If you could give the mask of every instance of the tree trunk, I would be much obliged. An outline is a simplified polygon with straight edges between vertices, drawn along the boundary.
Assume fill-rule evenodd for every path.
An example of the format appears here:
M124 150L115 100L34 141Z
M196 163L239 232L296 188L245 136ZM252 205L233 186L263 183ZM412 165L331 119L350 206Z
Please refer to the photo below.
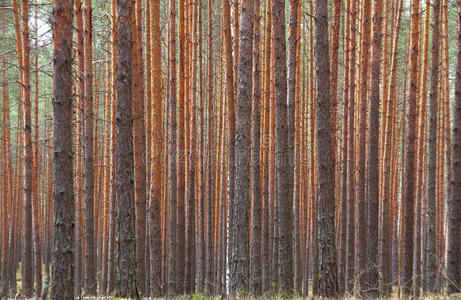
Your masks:
M227 175L227 204L229 220L229 235L227 241L227 246L232 247L234 238L233 234L234 232L233 228L234 224L233 219L234 193L235 154L235 101L234 78L234 65L232 53L232 36L230 22L231 22L230 7L230 0L223 0L222 3L223 25L224 44L225 62L226 86L226 92L228 111L227 136L228 140ZM228 256L228 261L230 262L234 260L232 257L232 251L229 251ZM234 55L236 56L239 54L234 51ZM230 289L234 292L237 292L237 290ZM236 33L234 30L234 37L236 37ZM235 48L239 46L234 44Z
M92 68L92 9L90 0L84 0L84 26L83 30L84 44L84 92L83 99L84 121L84 161L83 165L84 179L84 245L85 261L84 268L84 289L85 295L92 296L96 295L95 249L94 242L94 198L94 180L93 157L93 92L92 83L93 79Z
M293 149L289 146L288 134L292 137L288 131L287 108L287 79L286 52L285 9L284 1L276 0L272 0L272 37L274 61L274 73L277 77L274 84L275 110L275 178L276 176L275 189L276 195L275 202L275 206L278 211L278 219L274 219L275 224L274 226L278 232L275 246L278 253L278 268L277 273L280 291L291 293L293 288L293 257L292 222L293 216L292 205L293 167L290 154ZM294 118L294 113L289 115Z
M33 280L32 251L32 206L31 208L32 194L31 188L32 180L32 150L31 127L31 103L30 68L29 24L29 5L27 0L22 0L21 8L22 28L23 62L22 66L23 72L22 84L23 92L23 102L24 112L23 116L24 140L24 191L24 244L22 264L23 266L23 285L22 289L23 293L26 297L31 297L33 293Z
M146 148L144 116L144 74L143 70L144 66L143 58L142 27L142 2L138 0L133 1L132 20L131 27L133 44L132 48L133 54L133 75L132 88L133 98L132 103L133 125L133 138L134 172L135 199L136 221L136 260L138 268L138 285L140 294L145 295L145 246L146 234L145 235L146 226Z
M350 52L349 57L350 61L349 66L349 79L347 100L348 102L348 145L347 152L348 150L347 183L347 240L346 251L347 255L346 260L346 274L345 278L346 284L346 292L352 293L354 286L354 263L355 221L355 216L354 209L356 200L355 195L355 188L356 172L355 167L356 163L355 154L355 95L356 91L355 82L356 44L355 46L356 34L356 0L350 0L349 9L349 25L349 48Z
M115 69L116 125L116 135L114 155L115 170L116 234L116 250L115 254L116 274L115 292L118 297L139 297L138 289L136 259L135 207L134 200L134 191L133 140L132 103L133 91L132 86L133 72L132 68L133 62L132 39L134 35L131 24L136 21L133 18L133 0L116 0L117 18L116 24L115 47L116 52Z
M426 257L427 265L425 271L425 284L427 291L431 292L435 291L437 275L436 248L436 181L437 151L437 127L439 115L438 110L439 61L440 56L439 52L440 38L440 0L434 0L432 4L433 8L432 27L431 72L429 98L429 121L428 144L427 173L427 218Z
M289 237L294 234L293 242L291 252L283 253L291 258L291 267L287 266L292 269L291 274L281 274L282 277L290 276L295 277L286 279L286 290L290 291L294 288L293 283L294 278L297 284L296 289L298 289L300 280L298 278L302 267L300 263L293 264L293 257L295 261L300 258L299 247L299 230L298 226L299 212L299 208L297 211L293 221L293 214L292 201L294 201L294 176L296 160L295 151L295 129L296 125L295 114L295 108L299 102L297 98L297 86L300 84L297 82L298 58L299 38L298 34L299 22L299 0L290 0L290 7L289 40L288 60L287 97L287 145L285 159L287 171L288 195L287 200L291 200L285 205L291 205L291 213L292 224L286 223L287 227L286 230L290 232ZM298 206L299 201L295 201L295 206Z
M335 297L338 295L335 230L335 216L334 159L331 147L330 108L330 71L328 35L328 6L326 0L316 0L314 3L314 14L315 48L314 56L316 67L316 114L317 162L316 166L317 174L317 200L318 214L317 218L318 230L319 254L319 270L322 275L319 280L319 293L321 297Z
M355 207L355 215L356 219L355 226L355 278L358 284L356 291L360 294L366 290L366 274L363 270L367 269L366 263L367 261L367 238L363 238L367 236L367 210L366 187L366 160L367 128L367 102L368 82L370 74L369 71L369 62L371 22L370 18L371 14L371 1L364 1L361 16L362 22L361 27L360 64L359 83L358 91L359 93L358 106L359 123L358 130L357 181L357 199ZM370 127L377 124L369 124Z
M458 14L457 59L455 83L454 114L453 134L452 139L452 165L451 197L448 203L448 246L447 267L448 287L447 291L449 294L461 292L461 246L459 242L461 223L461 166L460 168L461 154L460 142L461 140L461 98L461 5L458 1Z
M53 42L55 46L53 52L53 102L54 146L54 222L54 240L53 251L51 299L74 299L74 201L72 177L73 176L72 165L72 58L72 1L61 1L55 0L53 6Z
M241 4L242 9L240 21L241 25L239 33L239 42L237 94L235 145L235 152L239 158L235 164L235 190L232 208L233 220L232 234L233 236L230 253L230 284L229 286L231 295L237 295L240 293L248 291L249 283L249 251L250 205L250 159L251 155L250 146L250 124L252 75L253 67L253 35L254 21L253 1L249 0L243 0Z
M261 159L260 155L261 115L261 85L260 74L261 70L260 59L260 1L254 2L254 25L253 48L253 81L251 117L251 180L252 184L251 189L251 197L252 201L251 210L251 223L250 272L250 290L253 295L261 295L262 287L261 266L261 235L262 215L261 210L263 209L261 193L260 163Z
M152 151L150 191L149 210L149 220L150 228L149 232L150 258L150 270L151 274L150 283L150 295L156 297L161 296L161 272L158 272L162 269L161 254L162 249L161 228L161 212L162 190L162 164L164 143L163 130L162 126L163 124L162 118L163 114L162 99L162 81L158 80L162 75L161 55L160 16L160 1L151 1L151 27L152 54L151 59L152 93L153 109L151 123L152 121Z
M2 56L1 74L2 96L2 130L1 134L2 138L1 144L1 163L3 171L2 172L2 185L1 196L2 200L1 207L1 257L1 273L0 297L4 297L7 298L9 289L8 266L12 262L7 260L13 256L8 254L8 243L9 239L8 228L8 201L10 198L12 185L9 185L9 163L8 159L9 157L8 153L9 145L9 104L8 85L6 77L6 57ZM5 29L2 27L2 38L5 38ZM4 20L4 15L2 11L2 20Z
M175 0L170 0L169 23L169 49L172 53L169 54L169 92L168 115L168 150L169 154L168 159L168 199L169 203L168 226L168 255L167 288L167 295L171 297L176 295L177 291L176 278L176 233L177 211L176 206L177 202L176 167L176 131L177 127L176 120L176 40L176 13Z
M379 294L378 285L379 284L378 243L379 232L378 228L379 218L379 144L380 122L379 113L381 101L380 96L380 79L382 27L382 0L373 0L372 33L371 58L370 70L369 107L368 124L369 128L367 168L367 178L366 182L367 188L368 213L367 226L367 261L366 265L367 271L367 283L365 287L370 295L376 298ZM388 203L383 204L383 210L386 210Z
M410 73L409 77L410 83L406 121L405 151L404 155L405 167L404 165L403 214L403 233L402 240L403 244L401 278L401 283L404 294L411 294L413 271L413 256L414 244L413 246L414 226L415 192L416 192L415 186L416 138L416 122L418 87L418 68L420 20L420 0L411 0L411 7L410 47Z
M213 4L213 0L209 0L208 3L209 32L208 43L208 106L207 133L208 137L206 170L207 174L207 207L206 242L206 246L205 279L205 290L207 294L212 294L214 289L213 285L215 269L214 264L214 244L215 244L213 231L215 215L214 186L213 173L213 145L213 135L215 124L214 125L213 111L215 99L213 93L213 33L212 12ZM228 0L223 0L223 20L226 21L226 3L228 11ZM226 91L230 91L227 87L229 85L233 86L232 73L227 77ZM229 63L226 59L226 68L229 64L231 71L232 71L232 59ZM229 144L228 153L231 153L233 148ZM225 96L232 97L227 99L233 99L233 91L231 94ZM224 35L224 45L226 45L226 32ZM225 23L223 29L227 28ZM230 26L228 29L230 35Z

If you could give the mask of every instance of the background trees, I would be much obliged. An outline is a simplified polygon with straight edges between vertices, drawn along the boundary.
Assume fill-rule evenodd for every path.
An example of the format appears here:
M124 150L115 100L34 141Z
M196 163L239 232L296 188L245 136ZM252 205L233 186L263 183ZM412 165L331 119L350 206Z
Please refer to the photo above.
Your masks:
M82 1L54 3L53 22L48 24L52 7L45 0L0 2L1 112L0 269L1 295L15 295L19 278L24 296L40 295L42 271L45 288L48 281L56 298L58 288L70 295L126 295L159 296L201 292L214 295L242 292L257 294L281 292L333 296L346 292L361 297L428 292L455 292L459 244L457 198L457 67L455 63L459 1L446 0L302 1L190 1L180 0L130 1ZM49 280L51 256L69 268L58 269L55 263ZM75 36L68 25L75 14Z

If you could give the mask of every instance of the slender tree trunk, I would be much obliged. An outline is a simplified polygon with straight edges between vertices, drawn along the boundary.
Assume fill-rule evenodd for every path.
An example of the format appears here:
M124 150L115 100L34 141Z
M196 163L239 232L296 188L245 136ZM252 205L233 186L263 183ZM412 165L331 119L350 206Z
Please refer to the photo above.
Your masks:
M53 42L55 46L53 52L53 100L54 146L54 221L54 238L51 289L51 299L74 299L74 218L75 214L72 178L73 174L72 167L72 42L72 1L61 1L55 0L53 4Z
M110 158L110 190L109 197L110 201L109 216L109 235L108 264L108 269L107 288L106 295L112 294L114 289L115 275L115 200L115 177L114 154L116 136L115 119L116 115L115 110L116 105L115 102L115 83L116 53L115 46L116 24L116 0L111 0L111 12L112 16L111 21L111 52L112 72L111 81L112 85L111 92L111 124L110 122L111 130L111 145L110 150L112 154Z
M425 271L425 284L428 292L435 291L437 275L436 252L436 181L437 151L437 125L439 116L438 111L438 96L439 74L439 60L440 56L439 52L440 38L440 0L435 0L432 4L433 8L432 27L431 72L429 98L429 121L428 144L427 173L427 218L426 257L427 264Z
M1 162L3 171L2 172L2 185L1 196L2 200L1 207L1 258L1 275L0 297L7 297L9 289L8 266L11 262L11 256L8 252L8 243L9 239L8 226L8 201L11 195L11 185L9 185L9 163L8 159L9 139L9 104L8 85L6 77L6 57L2 56L1 72L2 96L2 121ZM5 38L5 30L2 26L2 38ZM2 20L4 20L4 14L2 11ZM10 257L10 262L7 261Z
M379 116L381 98L380 100L381 52L382 30L382 0L373 0L372 33L371 58L370 70L369 107L368 123L369 129L367 167L367 204L368 208L367 231L367 282L366 287L370 295L374 297L379 296L379 265L378 263L379 225L379 145L380 121ZM388 203L383 204L383 210L387 211Z
M450 294L461 291L461 247L459 243L460 230L461 226L461 170L460 166L461 156L461 150L460 146L461 136L461 51L461 5L458 1L458 15L457 58L455 86L454 111L454 118L452 144L452 165L451 197L448 204L448 246L447 267L448 287L447 292Z
M161 254L162 249L161 228L161 212L162 190L162 165L164 142L162 123L163 110L162 103L162 81L158 79L162 77L161 52L160 17L160 1L151 1L151 27L152 54L151 59L152 93L153 109L151 123L152 121L152 144L151 177L149 211L149 220L150 228L149 232L150 254L150 271L151 275L150 282L150 288L151 296L157 297L161 295L161 272L158 271L162 269Z
M208 93L207 140L207 176L207 208L206 241L206 246L205 279L205 290L207 294L212 294L214 289L213 285L215 269L214 264L214 237L213 233L215 213L214 192L214 182L212 174L213 166L213 141L214 123L213 112L215 103L213 84L213 30L212 16L213 0L208 0L208 35ZM229 85L233 86L233 78L232 74L227 78L226 91L230 91L227 87ZM228 9L228 0L223 0L223 16L224 22L226 15L226 5ZM232 61L228 62L226 61L226 68L229 64L231 71L232 71ZM228 153L234 152L229 144ZM233 99L233 91L232 93L226 97L232 97L227 99ZM224 33L224 43L226 46L226 33ZM225 24L223 28L227 28ZM227 58L227 51L226 53L226 60Z
M366 275L367 249L367 234L367 210L366 187L366 164L367 126L367 98L369 75L370 44L371 20L371 7L372 1L364 1L361 17L362 21L360 53L360 71L358 80L359 84L358 90L359 96L358 103L359 112L358 140L357 180L357 201L355 207L356 224L355 231L355 276L358 284L357 291L360 294L366 290ZM377 124L369 124L370 127Z
M84 0L84 26L83 30L84 46L84 92L83 99L84 121L84 145L83 149L84 153L84 161L83 165L84 179L84 245L85 260L84 269L84 293L89 296L96 295L95 249L94 240L94 180L93 157L93 90L92 83L93 79L92 68L92 9L90 0Z
M262 290L261 251L261 235L262 215L261 210L263 209L261 193L261 172L260 163L261 159L260 155L261 115L261 85L260 74L261 70L260 59L260 1L254 2L254 25L253 48L253 81L251 117L251 197L252 201L251 210L251 222L250 273L250 290L252 294L261 295Z
M249 290L249 254L250 202L250 159L251 155L250 146L251 129L250 131L251 95L253 63L253 58L252 54L253 50L254 8L253 1L249 0L243 0L241 4L242 9L240 21L241 25L239 33L239 50L236 113L236 131L235 152L239 158L235 164L235 190L232 208L233 218L232 234L234 237L232 240L230 255L230 294L235 295Z
M134 6L132 0L116 0L117 18L116 24L115 47L116 52L115 69L116 125L116 137L114 155L115 171L116 221L116 248L115 252L116 274L115 294L121 297L139 297L138 288L136 260L135 208L133 200L134 196L134 190L133 142L132 102L133 90L132 85L133 73L132 69L133 63L133 54L131 41L134 35L132 31L133 13Z
M355 197L355 188L356 172L355 167L356 163L355 154L355 98L356 90L355 86L356 40L356 0L350 0L349 13L349 52L350 50L349 76L348 93L347 97L348 105L348 150L347 183L347 240L346 251L347 255L346 260L346 274L345 278L346 284L346 291L352 294L354 286L354 239L355 235L354 231L355 219L354 209L356 200Z
M277 274L280 290L284 292L291 293L293 288L293 256L292 223L293 215L292 206L293 168L291 155L293 150L289 145L288 135L293 136L288 131L289 122L287 118L288 111L287 100L286 32L285 27L285 9L283 1L275 0L272 3L272 37L274 61L274 71L277 75L277 79L274 84L275 108L275 175L276 179L275 186L276 193L275 206L278 211L278 219L274 219L275 227L278 232L275 246L278 253L278 267ZM290 117L294 117L290 109Z
M290 7L289 40L288 61L287 96L287 146L284 158L288 174L287 175L288 191L287 200L289 200L286 205L292 208L284 208L291 211L290 215L292 224L286 223L283 225L287 226L286 232L290 231L288 237L294 236L291 247L291 251L283 254L289 256L288 263L292 265L287 267L292 270L284 274L280 274L280 279L283 283L286 276L292 276L293 278L286 278L285 282L287 291L294 290L293 282L295 277L298 284L298 278L299 270L302 266L298 263L293 265L293 257L296 261L300 254L298 251L299 239L298 232L298 221L299 211L293 220L293 206L292 201L294 201L294 188L295 156L295 108L298 102L297 95L297 85L300 85L297 81L298 59L297 54L299 46L298 28L299 18L299 1L295 0L290 0ZM297 200L294 205L299 205Z
M196 91L197 85L197 63L197 37L196 33L197 15L197 3L192 0L190 4L191 18L190 31L191 37L191 55L189 71L190 71L189 90L189 99L190 107L189 116L185 116L189 118L188 134L189 136L189 150L187 154L188 166L186 185L186 199L187 203L186 218L186 252L184 278L184 294L193 294L195 285L194 277L195 271L195 256L196 234L195 217L196 211L195 207L196 197L196 169L195 171L197 145L196 126L196 105L197 95Z
M317 162L316 166L318 184L317 197L318 213L317 219L318 225L319 259L319 269L321 276L319 282L319 293L321 297L336 297L338 294L335 233L335 218L334 159L331 147L331 131L329 114L331 109L330 94L330 69L328 35L328 6L326 0L316 0L314 3L314 11L315 49L314 56L316 67L316 114Z
M415 181L416 145L416 122L418 86L418 67L420 20L420 0L411 0L411 7L410 47L410 76L409 74L410 86L408 100L408 106L406 120L406 128L404 162L405 160L403 183L404 181L403 198L403 234L402 239L403 245L401 277L401 283L404 294L410 294L412 286L413 262L413 256L414 244L413 246L414 226L415 192L416 192Z
M29 30L29 5L27 0L22 0L21 9L22 27L23 62L22 66L23 72L23 79L22 83L23 91L23 102L24 112L23 116L24 140L24 191L24 244L22 264L23 264L23 285L22 289L23 293L26 297L31 297L33 293L33 280L32 251L32 210L31 206L32 194L31 190L32 178L32 150L31 127L31 97L30 74L30 61Z
M262 135L263 159L262 198L263 196L262 227L262 257L261 261L262 265L262 292L263 294L269 290L271 280L270 245L270 227L269 194L269 151L270 147L269 124L269 111L270 93L269 89L271 72L270 63L271 44L270 40L271 36L271 7L270 0L266 0L266 9L264 45L264 54L263 89L264 106L263 107L263 131Z
M178 107L177 114L177 150L176 154L177 166L177 204L177 223L173 230L177 230L176 237L176 245L177 249L176 258L176 269L175 273L177 284L176 288L178 293L182 294L183 285L184 259L184 255L185 249L184 245L185 235L185 207L184 203L185 185L185 154L185 132L185 112L187 112L185 99L186 63L187 55L185 47L187 43L185 39L186 22L185 17L185 4L186 0L179 0L178 3L178 75L178 88L177 103Z
M234 238L233 234L234 232L233 228L234 224L233 219L234 193L235 152L235 101L234 78L234 65L232 53L233 48L232 43L231 28L230 23L231 19L230 10L230 0L223 0L222 3L224 44L225 62L226 86L226 93L228 109L228 114L227 135L228 140L227 175L227 201L229 220L229 235L227 241L227 246L232 247ZM232 255L232 251L228 251L228 262L233 261ZM234 52L234 56L238 56L238 52ZM236 37L236 31L234 31L234 37ZM230 290L237 293L237 290ZM235 286L240 289L243 287ZM239 46L234 44L235 48ZM236 12L234 9L234 15Z
M176 221L177 211L176 206L177 202L176 167L176 131L177 127L176 120L176 41L176 13L175 0L170 0L169 17L169 49L172 53L169 54L169 92L168 115L168 164L168 199L169 203L168 226L168 255L167 288L167 292L168 296L175 296L177 292L176 277L175 279L176 269Z
M143 70L144 64L142 60L143 56L142 29L142 2L138 0L133 1L132 20L131 27L133 44L132 48L133 54L132 53L133 77L132 86L133 100L132 104L133 124L133 138L134 172L135 198L136 222L136 261L138 268L138 285L140 294L145 296L145 262L144 258L145 252L145 246L146 234L145 235L146 224L146 148L144 116L144 74Z

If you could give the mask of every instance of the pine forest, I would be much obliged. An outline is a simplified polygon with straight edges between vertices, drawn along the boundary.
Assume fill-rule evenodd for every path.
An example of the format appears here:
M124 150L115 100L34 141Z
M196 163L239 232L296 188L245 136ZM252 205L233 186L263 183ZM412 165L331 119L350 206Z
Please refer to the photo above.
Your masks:
M461 0L0 0L0 299L238 299L461 299Z

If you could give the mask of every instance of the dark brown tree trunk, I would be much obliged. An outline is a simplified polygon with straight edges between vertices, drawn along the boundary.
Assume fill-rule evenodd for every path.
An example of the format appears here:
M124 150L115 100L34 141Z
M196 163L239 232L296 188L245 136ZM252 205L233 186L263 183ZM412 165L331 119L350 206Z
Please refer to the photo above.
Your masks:
M278 269L276 272L278 279L280 290L287 293L291 293L293 288L293 257L292 222L293 216L292 205L293 167L290 155L293 149L289 146L288 142L287 97L286 32L285 27L285 8L284 1L276 0L272 0L272 37L274 61L274 73L277 77L274 84L275 118L275 178L276 176L275 189L276 194L275 201L275 209L278 210L278 218L274 218L274 230L277 231L274 251L278 251Z
M72 158L72 22L72 1L61 1L55 0L53 6L53 42L55 46L53 52L53 103L54 145L54 235L54 249L52 259L51 298L55 300L62 299L74 299L74 206Z
M214 227L215 209L213 169L213 148L214 144L213 140L215 123L213 113L215 103L213 84L213 22L212 18L213 0L208 0L209 33L208 42L208 104L207 133L208 137L207 146L207 161L206 165L207 181L207 200L206 233L206 246L205 279L205 290L208 294L212 294L214 290L214 285L213 287L215 269L214 264L214 238L213 229ZM226 83L226 95L234 104L233 89L232 60L232 50L230 47L230 62L227 61L228 57L226 47L226 40L227 36L224 32L224 47L226 54L226 68L229 64L230 72L230 76L227 72ZM226 12L229 8L228 0L223 0L223 18L225 24ZM228 153L234 152L229 143L228 149ZM230 38L230 25L228 28L229 34L229 48L231 43ZM228 89L227 86L232 86L232 90ZM224 24L224 31L228 27ZM227 242L230 244L229 239Z
M240 16L239 47L239 51L236 113L235 152L237 159L235 165L235 190L232 208L233 217L232 232L233 237L230 252L230 271L229 269L230 281L229 286L231 295L237 295L243 292L247 292L249 287L249 257L250 251L249 247L250 209L250 161L251 153L250 149L251 143L250 139L251 137L250 122L253 61L253 50L254 6L252 0L243 0L241 4L242 10Z
M418 82L418 66L420 26L420 0L411 0L410 46L410 56L409 60L410 68L410 73L409 77L410 83L406 120L406 133L405 138L403 192L403 224L402 241L403 245L402 250L401 280L401 284L404 294L410 294L412 289L413 265L413 249L414 251L413 239L415 230L414 225L415 193L416 192L415 181L416 145L416 116L417 112Z
M291 271L285 274L281 274L282 277L291 276L294 278L286 278L286 290L291 292L294 288L293 281L296 277L296 283L300 282L299 276L301 267L302 267L298 260L300 258L299 247L300 239L298 233L298 229L299 209L294 217L293 223L293 202L294 188L295 156L295 108L299 102L297 98L297 85L301 84L297 82L298 58L299 38L298 34L299 22L298 18L299 0L290 0L290 6L289 39L287 90L287 142L287 147L285 152L284 150L283 160L286 165L287 171L288 195L286 200L289 200L286 205L292 208L284 208L290 211L292 223L285 223L286 231L290 231L289 237L294 236L290 252L282 254L288 256ZM293 258L298 262L293 265ZM299 205L299 201L296 201L295 205ZM297 290L300 284L297 284ZM281 282L285 281L281 278Z
M378 225L379 221L379 144L380 122L379 118L380 104L380 80L382 25L382 0L374 0L373 5L372 28L372 36L369 93L368 100L369 104L368 127L369 125L368 136L367 177L366 183L367 189L367 206L368 210L367 229L367 261L366 266L367 270L367 283L365 287L371 297L377 297L379 293L378 287L379 281L378 239L379 235ZM387 209L389 203L383 204L383 209Z
M432 33L431 68L430 80L429 103L429 121L428 144L427 169L427 223L426 252L425 287L428 292L436 292L437 269L436 248L436 195L437 141L437 127L439 115L438 110L439 62L440 56L439 52L440 46L440 0L435 0L431 2L433 7Z
M346 251L347 255L346 260L346 272L345 276L346 286L346 292L352 293L354 286L354 277L355 229L355 219L356 221L354 210L356 199L355 194L355 188L356 172L355 167L356 163L355 146L356 142L355 135L355 100L356 88L355 84L356 54L356 0L350 0L349 13L349 41L347 41L349 44L349 79L348 90L347 100L348 102L348 131L347 152L348 150L347 167L347 240Z
M94 239L94 181L93 156L93 93L92 80L93 80L92 67L92 9L90 0L84 0L84 27L83 31L84 43L84 92L83 99L84 121L84 145L83 149L84 153L84 161L83 165L84 179L83 185L84 191L84 254L85 252L84 289L85 295L90 296L96 295L96 274L95 270L96 266Z
M116 243L115 256L116 272L115 294L121 297L139 297L137 285L136 247L135 220L134 188L133 143L132 84L133 73L132 66L132 38L134 34L131 29L131 23L135 22L132 11L134 8L132 0L116 0L117 19L116 24L115 47L116 52L115 69L115 90L116 104L115 111L116 115L115 119L116 135L114 155L115 173Z
M261 235L262 215L261 210L263 209L261 193L260 158L261 108L261 85L260 74L261 70L260 57L260 2L255 0L254 7L254 25L253 48L253 81L251 121L251 180L252 184L251 189L251 197L252 201L251 212L251 222L250 273L250 290L253 295L261 295L262 280L261 275Z
M31 96L30 73L30 56L29 33L29 5L27 0L22 0L21 8L22 28L23 62L22 66L23 72L22 84L23 92L23 107L24 149L24 164L23 162L24 171L24 242L22 263L23 271L23 281L22 292L27 297L31 297L33 293L33 284L32 245L32 209L31 205L32 195L31 187L32 181L32 150L31 127Z
M345 83L343 91L343 107L342 130L342 158L341 183L340 226L340 237L338 259L339 275L339 291L341 295L346 291L346 273L348 257L347 249L348 245L348 219L349 215L348 210L349 205L348 188L349 179L348 160L349 150L348 152L349 142L348 136L349 130L349 103L348 99L349 91L349 61L351 53L349 49L351 46L349 42L350 38L350 15L349 11L350 7L350 1L347 0L345 7L344 41L344 56L343 60L344 66L344 81Z
M371 20L370 21L371 11L371 1L364 1L361 16L361 28L360 63L359 84L358 88L359 96L357 100L358 114L358 144L357 148L358 152L357 159L357 199L355 207L355 215L356 219L355 226L355 279L357 283L356 291L359 295L366 290L366 272L362 271L366 269L367 253L367 220L366 182L366 162L367 128L367 98L369 75L369 63Z
M316 67L316 114L317 162L316 166L317 174L317 203L318 213L317 217L319 250L319 271L321 275L319 282L319 293L321 297L336 297L338 293L336 254L335 216L334 159L331 146L330 108L330 71L328 33L328 0L315 0L314 5L314 14L315 48L314 56Z
M168 225L168 259L167 281L166 285L167 289L167 295L171 297L176 295L177 291L176 278L176 231L177 213L176 206L177 202L176 168L176 131L177 127L176 120L176 38L176 13L175 0L170 0L169 17L169 52L169 83L168 124L168 174L168 200L169 204Z
M448 287L447 292L450 294L461 291L461 246L459 242L461 223L461 149L460 145L461 141L461 2L458 1L458 13L457 58L455 87L454 110L454 118L452 142L452 166L451 197L448 204L448 248L447 267Z

